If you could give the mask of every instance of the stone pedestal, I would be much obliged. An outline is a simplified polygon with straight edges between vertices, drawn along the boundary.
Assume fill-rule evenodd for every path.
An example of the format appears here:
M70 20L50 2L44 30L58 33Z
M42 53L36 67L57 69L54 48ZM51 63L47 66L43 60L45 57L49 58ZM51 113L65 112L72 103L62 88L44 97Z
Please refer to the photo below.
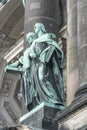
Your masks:
M61 111L57 108L59 107L52 104L46 103L42 102L44 103L42 103L31 111L22 117L20 119L21 124L23 125L27 125L32 128L36 130L36 129L39 130L40 128L40 130L44 129L49 130L57 130L58 128L58 126L53 119L58 111Z

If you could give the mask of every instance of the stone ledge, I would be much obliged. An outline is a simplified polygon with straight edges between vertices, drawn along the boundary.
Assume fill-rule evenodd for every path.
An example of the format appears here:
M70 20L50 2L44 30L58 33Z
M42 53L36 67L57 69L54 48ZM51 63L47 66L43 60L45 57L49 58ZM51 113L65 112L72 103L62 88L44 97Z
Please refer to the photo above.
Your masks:
M55 124L55 120L54 122L53 119L58 111L59 111L61 110L57 107L60 107L53 104L44 102L42 103L38 106L26 114L22 117L20 118L20 122L21 124L30 126L30 127L35 129L36 130L36 129L40 130L38 129L43 130L41 129L50 130L57 130L58 126L56 122Z
M54 117L54 121L58 123L58 130L85 130L87 129L87 95L82 95L84 96L80 96L73 101L71 105L65 108L66 109L62 111L57 113L55 119ZM86 128L86 129L82 129L85 128Z
M72 112L74 116L74 113L81 109L82 108L83 110L86 106L87 108L87 95L85 95L82 97L75 98L77 99L73 101L71 105L67 106L66 109L65 109L62 111L58 113L57 114L55 118L55 121L61 120L60 121L64 119L62 118L67 118L71 116L72 116Z

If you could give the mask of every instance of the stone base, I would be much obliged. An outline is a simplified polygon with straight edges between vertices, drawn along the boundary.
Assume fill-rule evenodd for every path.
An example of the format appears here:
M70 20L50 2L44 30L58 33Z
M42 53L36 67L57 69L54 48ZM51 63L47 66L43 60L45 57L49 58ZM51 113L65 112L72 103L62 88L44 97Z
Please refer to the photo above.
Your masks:
M26 125L27 125L35 130L39 130L40 128L40 130L44 129L49 130L57 130L58 128L57 123L54 122L53 119L58 111L60 111L60 110L57 105L56 107L55 105L43 102L44 103L42 103L31 111L25 115L20 118L20 120L21 124Z
M54 122L55 120L58 124L58 130L87 130L87 94L85 95L81 96L83 97L80 96L73 101L71 105L65 108L66 109L62 111L57 113L55 119L54 117Z

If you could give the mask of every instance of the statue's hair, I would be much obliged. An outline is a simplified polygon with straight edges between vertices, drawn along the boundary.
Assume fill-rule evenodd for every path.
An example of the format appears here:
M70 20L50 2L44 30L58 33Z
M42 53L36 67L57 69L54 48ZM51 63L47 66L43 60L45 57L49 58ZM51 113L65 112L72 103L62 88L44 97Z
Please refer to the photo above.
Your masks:
M30 32L26 34L26 40L30 37L34 37L36 40L36 34L34 32Z

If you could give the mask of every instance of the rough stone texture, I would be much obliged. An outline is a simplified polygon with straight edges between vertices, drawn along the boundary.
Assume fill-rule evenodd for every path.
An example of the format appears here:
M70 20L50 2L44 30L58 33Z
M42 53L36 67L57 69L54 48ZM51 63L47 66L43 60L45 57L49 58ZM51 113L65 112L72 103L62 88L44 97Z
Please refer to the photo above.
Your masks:
M80 86L81 88L82 84L87 82L87 12L86 14L87 10L87 1L86 0L80 1L82 0L77 0L78 7L77 5L78 9L77 7L78 19L78 46L79 60L79 73L80 71L79 76L80 74L79 78L80 76Z
M75 0L67 0L67 35L68 33L67 38L67 103L68 105L71 104L72 100L73 102L74 96L76 91L79 86L79 66L78 62L79 64L78 57L78 41L77 36L78 38L77 33L77 1Z
M76 93L76 96L84 96L82 95L87 94L87 57L86 59L87 55L87 34L86 36L87 32L87 13L86 15L87 9L87 1L85 0L81 1L77 0L77 15L78 13L77 17L78 15L77 20L77 27L78 33L77 31L78 46L78 51L79 63L79 67L78 65L79 69L79 88Z

